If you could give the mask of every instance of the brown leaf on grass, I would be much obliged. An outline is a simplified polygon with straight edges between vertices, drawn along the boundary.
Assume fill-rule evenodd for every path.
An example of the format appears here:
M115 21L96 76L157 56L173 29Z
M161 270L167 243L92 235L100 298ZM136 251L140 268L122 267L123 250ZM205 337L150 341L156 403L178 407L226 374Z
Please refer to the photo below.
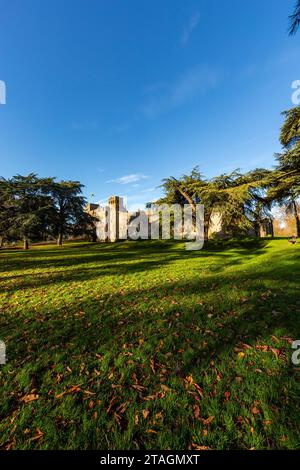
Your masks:
M252 349L252 346L246 343L242 343L241 346L243 349Z
M121 423L121 416L119 415L115 412L114 411L113 415L115 419L119 426Z
M198 394L197 393L192 391L188 391L187 393L193 397L197 402L200 402L200 398Z
M157 431L156 431L152 429L148 429L147 431L146 429L146 433L152 433L157 434Z
M117 384L111 384L111 388L114 389L118 389L122 388L122 386Z
M167 386L163 384L161 384L161 388L165 391L170 391L170 388Z
M224 394L225 401L229 401L231 396L231 392L230 391L226 391Z
M261 351L266 352L269 350L269 346L267 345L262 345L258 344L257 346L256 344L256 349Z
M60 398L67 394L69 394L78 393L82 391L80 387L76 385L75 385L71 387L67 390L55 396L57 397L54 397L58 399Z
M197 420L200 416L200 409L198 405L194 405L193 409L194 411L194 416Z
M149 395L143 398L145 401L156 400L154 399L158 398L158 394L151 394L153 395Z
M137 384L133 384L132 387L137 390L140 391L141 391L145 390L145 387Z
M83 390L83 393L90 396L92 395L96 395L97 394L88 390Z
M238 425L242 425L244 421L243 417L241 415L239 416L238 416L236 420Z
M152 359L150 359L150 367L153 373L154 375L155 373L155 369L154 360Z
M30 393L32 394L28 394L24 396L20 399L20 401L25 403L29 403L33 401L38 400L39 396L38 394Z
M108 409L107 407L106 411L108 415L112 409L113 406L115 401L116 401L116 397L114 396L113 396L110 401L109 404Z
M257 415L255 414L260 414L260 410L255 406L254 405L251 409L252 414Z
M193 384L201 398L203 398L203 389L197 384L195 383Z
M281 353L280 349L276 348L270 348L270 349L276 357L279 357Z
M198 444L192 443L192 446L194 450L203 451L207 450L211 450L211 448L207 446L199 446Z
M291 338L287 336L282 336L281 339L282 339L289 343L290 344L292 344L294 340Z
M277 343L281 342L280 341L275 335L271 335L271 338Z
M212 421L213 421L215 417L213 416L209 416L208 418L204 419L203 417L202 422L205 426L206 426L210 425Z
M139 421L139 419L138 414L135 414L134 419L135 426L136 425L138 425Z
M194 380L193 382L193 376L191 375L187 375L189 376L186 376L185 380L186 380L188 384L193 384Z
M81 391L81 388L79 386L75 385L71 387L70 387L67 392L68 393L77 393Z
M14 437L13 439L8 442L4 445L4 450L11 450L14 446L16 442Z
M146 419L147 419L147 418L149 414L149 410L147 409L143 409L142 412L143 418Z
M36 430L36 434L29 440L34 441L41 439L44 435L44 432L41 431L40 428L37 428Z
M123 414L125 411L128 405L128 402L125 402L121 404L117 409L117 413L119 414Z
M263 423L265 426L268 426L272 424L272 420L264 420Z

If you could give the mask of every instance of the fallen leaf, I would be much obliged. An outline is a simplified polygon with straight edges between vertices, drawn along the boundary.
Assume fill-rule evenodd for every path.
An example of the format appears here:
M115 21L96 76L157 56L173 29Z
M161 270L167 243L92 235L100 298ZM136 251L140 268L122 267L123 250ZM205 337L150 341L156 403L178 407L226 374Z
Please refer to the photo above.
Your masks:
M203 451L207 450L211 450L211 448L207 446L200 446L196 444L193 443L192 446L195 450Z
M37 427L36 432L35 436L34 436L29 440L34 441L41 439L44 435L44 433L38 428Z
M206 426L210 424L214 419L216 417L212 416L207 417L209 418L203 419L202 420L203 424Z
M254 414L255 415L260 413L260 410L255 406L254 405L251 409L252 414Z
M35 394L29 394L24 396L23 396L20 401L26 403L27 403L37 400L39 397L39 395Z
M263 423L265 426L268 426L272 424L272 420L264 420Z
M150 367L153 373L154 374L155 374L155 370L154 361L153 359L150 359Z
M273 353L276 357L279 357L280 355L280 349L274 348L270 348Z
M195 383L193 384L196 389L198 393L201 397L202 399L203 397L203 389L197 384Z
M194 411L194 416L197 420L199 418L200 414L200 409L198 405L194 405L193 409Z

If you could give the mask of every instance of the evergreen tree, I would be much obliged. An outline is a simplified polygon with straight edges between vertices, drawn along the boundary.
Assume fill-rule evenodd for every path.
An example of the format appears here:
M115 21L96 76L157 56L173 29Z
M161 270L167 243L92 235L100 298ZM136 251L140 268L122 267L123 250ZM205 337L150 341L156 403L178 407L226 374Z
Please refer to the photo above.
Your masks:
M62 245L64 236L69 235L79 235L93 231L93 218L85 212L86 201L82 194L83 185L76 181L63 181L59 182L52 182L49 189L53 203L52 222L51 224L53 233L57 240L57 245Z

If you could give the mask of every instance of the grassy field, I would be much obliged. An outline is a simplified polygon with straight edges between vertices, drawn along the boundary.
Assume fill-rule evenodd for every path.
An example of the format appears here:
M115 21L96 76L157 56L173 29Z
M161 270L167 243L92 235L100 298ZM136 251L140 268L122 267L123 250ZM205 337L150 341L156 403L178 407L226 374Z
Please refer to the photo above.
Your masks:
M69 244L62 247L44 246L33 248L29 251L3 251L0 255L0 339L5 341L7 348L7 364L0 366L0 449L245 449L300 448L300 369L291 364L291 341L300 338L300 245L291 246L286 240L265 240L217 244L212 242L200 252L187 252L182 242L131 242L111 244Z

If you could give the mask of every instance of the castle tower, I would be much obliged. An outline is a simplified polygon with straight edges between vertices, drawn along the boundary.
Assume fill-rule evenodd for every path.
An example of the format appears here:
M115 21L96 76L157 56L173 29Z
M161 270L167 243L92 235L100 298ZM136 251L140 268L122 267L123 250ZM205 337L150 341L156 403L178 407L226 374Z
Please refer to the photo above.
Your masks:
M110 241L114 241L127 239L127 225L128 213L123 203L123 198L118 196L111 196L108 201L109 205L109 237Z
M111 196L108 201L110 214L109 215L109 238L111 242L113 242L119 240L119 223L120 199L122 199L118 196Z

